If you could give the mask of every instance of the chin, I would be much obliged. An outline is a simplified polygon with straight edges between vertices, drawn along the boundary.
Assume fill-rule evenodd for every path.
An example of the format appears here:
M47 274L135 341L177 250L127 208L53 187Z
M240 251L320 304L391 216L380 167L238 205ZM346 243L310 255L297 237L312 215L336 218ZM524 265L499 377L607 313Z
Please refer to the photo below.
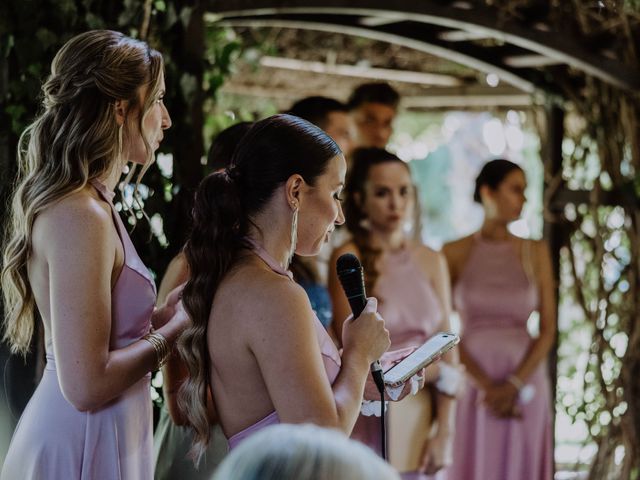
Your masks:
M320 239L311 245L299 245L297 246L295 254L300 256L307 257L312 257L318 255L324 243L324 239Z

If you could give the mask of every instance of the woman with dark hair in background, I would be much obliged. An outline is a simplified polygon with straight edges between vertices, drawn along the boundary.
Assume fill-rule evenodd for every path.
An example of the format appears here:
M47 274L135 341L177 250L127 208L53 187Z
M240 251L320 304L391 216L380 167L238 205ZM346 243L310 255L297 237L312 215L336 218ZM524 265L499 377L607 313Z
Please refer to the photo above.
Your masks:
M184 420L177 405L177 395L181 380L186 376L186 369L177 358L172 357L163 368L164 389L164 403L160 411L160 417L154 436L154 452L155 468L154 479L159 480L170 480L174 479L189 480L210 479L215 469L227 452L227 443L215 416L212 400L209 399L209 418L212 424L211 437L205 456L198 469L194 468L193 462L187 456L193 440L192 431L183 425ZM252 122L240 122L221 131L214 140L209 150L207 166L212 172L218 172L229 166L234 151L242 138L252 126ZM158 290L158 303L163 302L170 292L187 281L190 275L185 255L181 252L170 262ZM171 384L174 388L168 388Z
M554 341L556 328L556 304L550 258L545 242L517 238L509 232L508 225L519 218L525 201L526 178L521 168L510 161L499 159L486 163L477 178L474 199L484 206L485 218L480 231L443 247L452 277L454 306L461 316L461 360L467 371L466 391L458 403L453 465L449 474L451 480L551 480L553 463L551 395L545 360ZM534 310L540 312L539 335L532 339L527 330L527 321Z
M377 148L355 149L352 158L352 166L347 180L345 205L346 225L354 238L333 252L330 271L329 286L334 307L335 331L341 332L342 322L350 308L335 272L335 262L340 255L350 252L359 257L363 265L367 292L379 298L380 308L390 332L392 351L419 346L435 333L450 330L448 315L450 306L449 279L445 261L442 255L411 239L406 228L412 213L414 195L410 171L406 163L388 151ZM453 398L455 388L437 394L437 419L435 433L431 427L433 411L429 387L399 402L389 404L389 460L404 474L404 478L420 478L423 473L433 474L449 463L451 438L453 426ZM379 419L361 416L352 436L378 451L380 447ZM451 352L445 355L444 365L428 367L429 382L438 384L438 372L442 370L457 375L455 354Z
M193 212L193 230L184 249L191 276L183 292L183 302L194 324L181 338L180 352L189 373L180 393L180 409L195 432L194 457L201 455L210 437L211 427L207 412L206 396L210 387L222 428L232 448L259 429L274 423L309 423L337 428L349 434L359 411L370 364L388 348L389 340L383 321L376 311L376 300L371 298L357 321L348 320L342 333L343 349L342 357L311 309L306 292L292 280L287 269L293 254L316 255L335 227L344 221L340 201L346 167L344 158L334 141L312 124L291 115L276 115L255 123L237 147L229 170L207 176L197 190Z
M23 134L19 147L20 175L14 199L8 243L3 256L2 287L5 302L4 336L16 354L28 350L34 328L36 309L43 322L46 357L45 372L16 429L2 470L1 479L147 479L152 477L152 405L150 395L150 372L162 365L169 355L173 343L189 321L177 302L177 293L168 296L166 306L155 310L156 291L154 281L138 255L113 204L114 190L128 161L141 166L144 174L171 121L163 102L165 86L162 56L143 42L113 31L97 30L78 35L69 40L54 57L49 77L43 86L44 110Z

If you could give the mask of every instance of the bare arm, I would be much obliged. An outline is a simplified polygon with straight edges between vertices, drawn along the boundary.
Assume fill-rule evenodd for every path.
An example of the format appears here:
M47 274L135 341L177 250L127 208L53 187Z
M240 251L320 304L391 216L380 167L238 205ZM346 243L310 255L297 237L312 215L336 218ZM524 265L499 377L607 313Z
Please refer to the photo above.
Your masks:
M357 322L347 321L343 337L344 350L340 372L332 386L327 378L314 325L311 321L312 313L308 300L301 288L291 284L282 290L280 294L270 294L271 302L256 321L262 328L252 328L249 347L256 358L271 399L280 419L286 423L301 423L310 422L322 426L338 428L349 435L358 416L370 363L388 347L389 339L382 320L375 315L376 301L372 298Z
M82 198L69 199L62 205L58 205L42 219L47 238L44 254L48 265L51 303L50 309L53 347L62 391L66 399L80 411L94 410L122 393L154 368L157 362L156 353L151 344L145 340L139 340L119 350L109 351L112 319L111 304L111 284L118 240L110 211L105 211L94 199ZM180 330L175 322L170 322L157 330L173 343Z
M433 474L450 463L452 454L452 438L454 430L455 414L455 398L436 392L437 429L435 435L426 446L421 469L428 474ZM442 316L439 327L439 331L451 331L449 318L451 311L451 291L449 274L445 258L442 254L431 252L425 249L421 257L423 269L430 279L442 310ZM459 363L457 349L452 349L443 356L443 360L456 367Z
M547 356L555 341L556 329L556 301L551 261L548 246L542 241L533 243L536 275L536 281L540 299L539 309L540 317L540 334L531 344L526 354L514 373L525 384L527 380Z
M449 273L444 255L438 254L435 264L435 273L432 277L434 289L442 307L443 315L440 326L440 331L448 332L452 330L449 319L451 312L451 291ZM446 435L453 433L454 423L455 399L437 392L437 406L438 434L442 433ZM443 356L443 360L456 367L459 363L457 349L452 349Z

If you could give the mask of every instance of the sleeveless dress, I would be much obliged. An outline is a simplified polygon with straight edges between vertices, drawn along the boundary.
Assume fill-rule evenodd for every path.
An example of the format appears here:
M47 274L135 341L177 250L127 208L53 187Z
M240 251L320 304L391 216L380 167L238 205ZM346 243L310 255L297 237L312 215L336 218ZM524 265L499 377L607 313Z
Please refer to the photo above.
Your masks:
M0 476L2 480L50 479L55 480L144 480L152 478L152 405L150 397L150 374L146 375L116 398L94 411L80 412L64 398L59 384L49 324L45 326L46 367L41 381L22 415L14 435ZM124 265L112 292L112 318L110 350L120 349L136 341L149 332L156 295L155 285L148 271L138 256L123 224L112 203L113 194L103 184L92 182L102 198L110 204L114 221L124 248Z
M468 353L489 377L495 380L505 379L513 373L522 360L532 341L527 329L527 321L530 315L539 305L538 291L535 283L530 281L511 241L489 242L476 235L469 257L453 292L455 306L461 317L462 332L461 341ZM495 417L480 403L481 393L468 377L465 392L458 400L453 465L450 470L450 480L552 480L552 440L551 393L544 362L525 382L535 388L535 396L527 403L521 403L522 419L500 419ZM524 243L525 255L531 245Z
M391 345L389 351L385 356L392 356L394 351L419 346L436 333L442 319L443 309L432 285L419 265L416 246L408 246L397 251L387 252L380 257L379 275L374 288L374 294L378 299L378 310L384 319L386 326L390 333ZM364 443L381 456L380 417L359 415L351 437ZM392 433L393 411L388 417L388 448L391 462L393 463L393 440ZM405 399L393 405L387 404L394 409L400 409ZM428 391L424 390L418 393L427 402ZM419 476L403 475L403 478L420 478ZM406 402L411 402L414 398L408 398ZM424 432L425 438L429 432Z
M316 316L314 315L313 321L326 373L330 383L334 382L340 370L341 364L340 354L332 340ZM258 422L237 433L228 439L229 447L231 449L235 448L241 442L258 431L268 426L280 423L276 410ZM274 259L259 245L254 242L251 242L254 253L260 258L275 272L288 278L293 282L293 277L291 272L283 269L281 265Z

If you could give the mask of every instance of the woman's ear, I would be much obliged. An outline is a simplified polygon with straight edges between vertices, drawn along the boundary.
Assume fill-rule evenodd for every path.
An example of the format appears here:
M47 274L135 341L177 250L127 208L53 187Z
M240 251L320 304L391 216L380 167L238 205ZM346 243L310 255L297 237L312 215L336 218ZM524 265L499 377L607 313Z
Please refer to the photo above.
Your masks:
M497 210L496 203L494 198L493 191L488 185L482 185L479 192L482 205L484 206L486 216L490 218L495 217Z
M128 107L128 100L116 100L114 107L117 124L121 126L124 124Z
M486 205L487 202L491 202L493 199L492 191L490 187L485 184L480 187L479 192L480 198L483 205Z
M300 200L301 194L302 189L305 184L304 180L302 176L298 174L293 174L287 181L285 185L285 193L287 202L292 209L298 208L300 204Z

